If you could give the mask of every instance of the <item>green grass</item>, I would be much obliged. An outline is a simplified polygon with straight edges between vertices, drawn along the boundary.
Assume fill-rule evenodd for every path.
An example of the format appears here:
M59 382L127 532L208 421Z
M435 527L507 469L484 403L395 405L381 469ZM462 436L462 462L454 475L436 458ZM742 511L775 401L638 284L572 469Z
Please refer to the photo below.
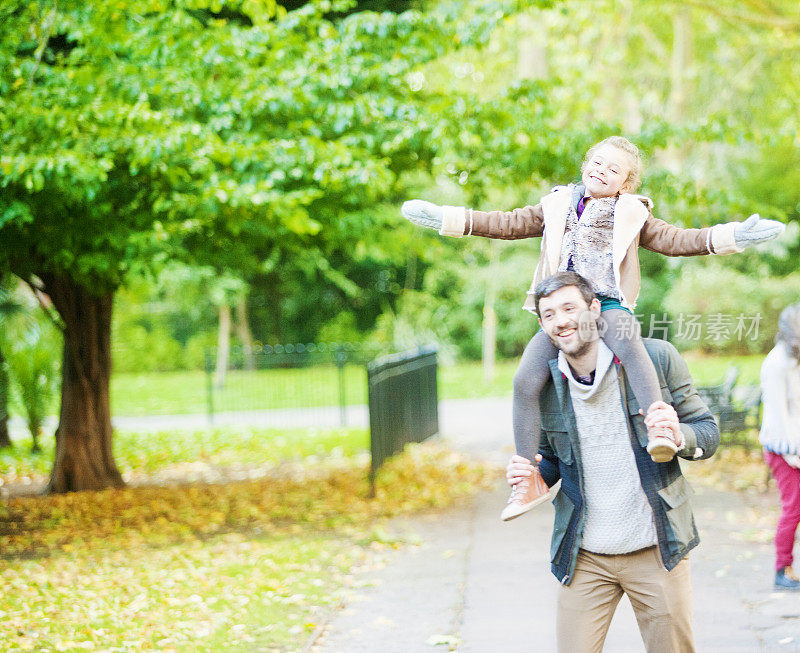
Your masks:
M252 371L230 371L227 375L224 388L212 388L214 410L218 412L244 410L293 408L337 405L340 397L340 379L338 370L333 364L294 369L276 369ZM111 382L112 415L127 416L162 414L202 414L208 411L209 381L205 372L199 371L115 375ZM344 369L344 398L347 405L366 403L366 371L363 366L347 365Z
M342 599L356 569L375 563L376 552L401 545L381 527L385 518L439 508L495 482L498 470L471 462L438 445L414 445L388 463L378 476L376 498L369 498L366 469L361 458L349 456L362 450L367 436L360 430L272 432L228 429L205 434L162 433L152 436L125 434L117 448L117 459L142 471L169 466L169 461L201 458L221 465L262 464L305 455L299 464L259 478L229 483L131 487L60 495L13 498L0 503L0 610L5 628L0 629L0 650L79 651L263 651L282 652L303 650L312 635ZM319 460L308 455L337 452L343 455Z
M438 371L439 379L439 399L450 399L473 398L504 396L510 395L512 391L512 379L518 365L519 360L505 360L496 362L494 378L487 382L484 378L483 368L480 362L466 362L451 366L440 366Z
M479 362L463 363L449 367L439 367L439 395L443 399L474 398L511 395L512 389L512 380L519 361L513 361L500 361L496 364L494 379L488 383L484 380L482 367ZM737 385L759 384L761 365L764 359L762 355L717 356L695 352L684 352L682 355L687 362L696 385L714 385L722 381L729 366L736 365L741 370Z
M223 388L212 388L213 404L215 412L245 410L298 408L337 405L340 397L338 371L333 365L304 368L229 372ZM112 415L129 416L163 414L202 414L208 410L208 379L203 371L126 375L116 375L112 378L111 391ZM479 362L462 363L452 366L439 366L439 396L444 399L501 396L511 393L511 379L519 361L498 361L495 377L490 383L484 382L482 366ZM347 406L367 403L365 367L352 365L344 367L344 399Z
M165 468L183 463L204 463L215 466L248 465L272 465L288 460L302 459L313 455L326 456L351 456L369 448L368 432L364 429L268 429L249 427L227 427L193 431L168 431L152 433L116 432L113 443L115 459L123 475L152 473ZM51 435L42 438L42 451L38 454L30 453L30 440L17 438L13 449L0 450L0 477L5 483L25 478L40 479L49 474L54 457L54 440Z
M340 398L340 378L336 366L328 365L296 369L279 369L252 371L230 371L223 389L213 389L214 412L246 410L299 408L338 405ZM208 379L203 371L114 375L111 384L112 414L116 416L134 416L168 414L202 414L208 411ZM511 395L513 376L518 364L518 360L501 360L496 363L494 379L485 381L481 362L468 362L439 367L439 398L444 399L473 398ZM738 384L758 383L760 366L764 357L760 355L714 356L691 351L683 354L698 385L711 385L721 381L729 365L734 364L742 370ZM367 400L366 373L364 366L349 365L344 368L344 402L348 405L364 404ZM19 409L12 405L12 413L19 414Z
M687 363L696 385L713 385L721 383L729 366L734 365L739 368L740 374L737 381L737 385L756 385L760 383L760 369L765 357L765 355L718 356L697 352L683 352L683 356Z
M0 579L6 591L0 593L0 611L6 628L0 629L0 650L65 650L130 651L134 650L215 651L251 650L272 651L297 650L327 613L338 601L350 568L366 555L362 543L331 534L321 535L305 530L276 535L236 532L162 543L157 522L142 520L142 536L122 545L81 546L89 532L75 532L75 541L48 555L17 559L12 564L0 566ZM313 469L309 456L350 457L368 448L367 432L362 429L292 429L217 428L209 431L145 433L119 432L114 439L115 457L122 473L148 474L188 462L222 466L273 465L292 459L302 459ZM4 482L45 479L53 462L53 437L46 437L41 454L30 454L30 441L19 441L14 449L0 452L0 477ZM8 534L0 520L0 534ZM52 521L45 520L41 527L48 528ZM127 510L139 510L134 503Z
M260 538L234 533L212 538L159 547L142 546L94 551L85 550L35 559L18 560L0 573L5 591L0 596L4 625L0 632L1 650L100 651L275 651L298 650L328 610L337 603L349 568L365 555L362 548L343 539L309 535Z

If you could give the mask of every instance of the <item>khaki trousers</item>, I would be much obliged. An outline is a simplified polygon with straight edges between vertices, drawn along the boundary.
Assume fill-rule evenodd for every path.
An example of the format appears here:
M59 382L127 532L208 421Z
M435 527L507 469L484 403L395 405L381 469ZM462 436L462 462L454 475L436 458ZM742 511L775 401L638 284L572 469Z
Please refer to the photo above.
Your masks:
M656 546L630 553L617 555L601 555L579 549L575 571L570 585L561 585L558 596L557 615L558 651L564 653L600 653L616 608L623 594L627 594L634 611L647 653L693 653L695 649L692 628L691 582L688 558L681 561L673 570L668 572L662 562Z

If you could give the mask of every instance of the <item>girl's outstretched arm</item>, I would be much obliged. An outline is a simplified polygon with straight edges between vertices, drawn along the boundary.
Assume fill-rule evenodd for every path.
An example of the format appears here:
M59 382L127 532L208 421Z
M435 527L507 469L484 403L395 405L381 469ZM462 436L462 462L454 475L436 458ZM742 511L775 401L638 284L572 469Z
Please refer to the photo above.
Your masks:
M415 224L438 230L440 234L458 237L465 235L474 235L491 238L510 240L542 236L544 226L544 217L541 205L529 206L508 211L494 211L486 212L454 206L441 206L425 201L416 199L405 202L402 206L401 211L404 217Z
M774 220L761 219L755 213L743 222L728 222L705 228L681 228L649 215L640 233L640 245L646 249L670 256L691 256L715 254L728 254L740 252L747 247L777 238L786 229L783 224Z

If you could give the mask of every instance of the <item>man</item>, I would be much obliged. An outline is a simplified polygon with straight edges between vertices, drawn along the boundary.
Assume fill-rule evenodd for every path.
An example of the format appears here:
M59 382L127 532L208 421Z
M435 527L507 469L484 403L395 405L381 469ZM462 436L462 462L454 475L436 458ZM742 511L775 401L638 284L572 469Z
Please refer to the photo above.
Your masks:
M560 352L550 363L552 377L540 395L542 431L538 472L527 459L515 455L508 467L509 484L539 482L538 474L550 488L560 479L562 484L554 499L555 517L551 548L552 570L561 583L557 608L558 650L567 653L601 652L614 611L623 593L629 596L648 652L694 652L688 552L700 542L688 500L691 492L676 459L657 463L646 452L648 426L662 426L678 447L678 456L691 460L711 457L719 444L719 433L714 419L694 389L687 366L670 343L645 339L646 349L656 368L664 401L645 420L622 370L613 354L595 334L600 305L586 280L573 272L561 272L540 282L533 295L542 328Z

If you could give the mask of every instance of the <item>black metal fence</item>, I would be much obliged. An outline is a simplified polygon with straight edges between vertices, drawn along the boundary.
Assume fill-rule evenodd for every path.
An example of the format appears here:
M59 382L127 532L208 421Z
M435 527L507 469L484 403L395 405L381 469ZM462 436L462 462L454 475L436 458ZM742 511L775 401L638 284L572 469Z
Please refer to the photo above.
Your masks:
M228 366L223 370L217 370L216 350L208 350L206 361L206 408L210 424L244 420L276 427L310 426L325 427L348 426L366 426L367 381L366 364L377 356L386 353L385 347L345 343L312 343L268 346L264 345L246 353L239 346L231 351Z
M420 442L438 432L437 353L434 347L425 347L382 357L368 364L369 414L371 451L370 487L374 496L375 473L387 458L400 451L408 442Z

